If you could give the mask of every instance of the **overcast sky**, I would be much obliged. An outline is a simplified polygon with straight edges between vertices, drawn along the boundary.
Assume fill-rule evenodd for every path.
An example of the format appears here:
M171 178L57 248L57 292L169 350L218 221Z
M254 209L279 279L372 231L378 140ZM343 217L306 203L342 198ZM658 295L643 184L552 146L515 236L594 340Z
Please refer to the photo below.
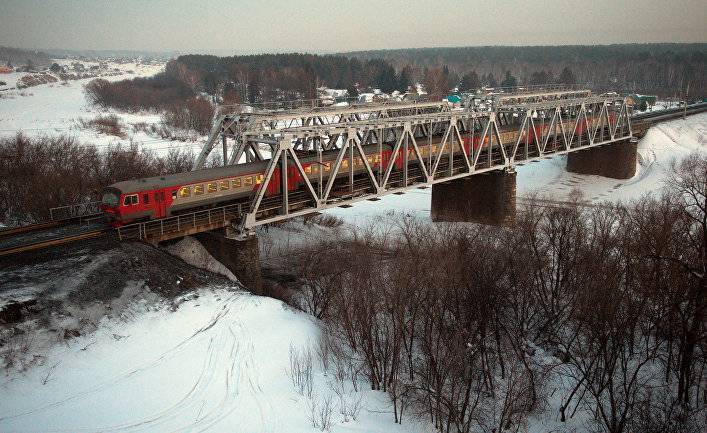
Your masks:
M235 0L64 0L0 0L0 45L28 48L115 49L191 52L324 52L395 48L450 46L507 45L602 44L636 42L707 42L707 0L562 0L518 1L496 0L471 1L437 0L360 0L348 1L302 0L243 1Z

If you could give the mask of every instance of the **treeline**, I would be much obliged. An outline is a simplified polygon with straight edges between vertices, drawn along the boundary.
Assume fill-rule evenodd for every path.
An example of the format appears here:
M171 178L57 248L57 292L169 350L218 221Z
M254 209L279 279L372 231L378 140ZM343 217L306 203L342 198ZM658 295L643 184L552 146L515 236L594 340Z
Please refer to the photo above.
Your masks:
M193 153L171 149L166 156L158 156L151 152L139 149L137 145L132 143L126 147L118 145L101 150L90 144L83 145L72 137L60 136L30 138L22 135L9 138L0 138L0 220L6 225L26 224L46 220L50 208L96 200L100 200L100 194L105 186L120 181L169 173L190 171L193 161Z
M38 51L7 47L0 46L0 66L25 67L32 70L37 69L41 70L49 66L51 62L51 60L49 56L43 52Z
M707 204L704 192L707 179L707 158L693 154L679 166L665 195L645 198L627 207L546 207L532 204L520 212L514 226L501 228L476 225L430 224L402 215L373 228L322 240L291 256L290 266L301 274L301 292L293 303L324 321L325 348L319 352L334 354L334 374L355 382L359 375L365 376L373 389L389 393L396 423L412 416L430 421L439 432L523 432L530 414L610 433L696 433L705 430L707 331L705 327L707 268Z
M198 83L200 88L210 94L218 94L221 88L227 101L240 100L246 102L256 102L292 99L311 99L316 97L316 87L323 86L340 89L354 89L354 85L358 85L358 89L379 88L385 92L390 92L397 89L405 90L411 83L401 70L399 74L386 60L372 59L363 61L342 56L326 56L293 53L295 54L271 54L227 57L220 57L209 55L191 55L181 56L167 66L167 71L187 81Z
M418 77L424 76L424 69L446 66L460 76L474 70L480 75L491 74L497 82L501 81L508 70L522 84L530 83L533 74L543 71L553 77L558 77L564 68L570 68L576 76L577 83L586 84L598 91L607 90L653 93L663 97L682 96L689 86L689 95L700 97L707 95L707 80L703 79L707 71L707 43L695 44L641 44L582 46L536 46L522 47L500 46L409 49L365 51L346 53L344 55L364 61L370 59L383 59L389 62L398 70L408 65L412 67Z

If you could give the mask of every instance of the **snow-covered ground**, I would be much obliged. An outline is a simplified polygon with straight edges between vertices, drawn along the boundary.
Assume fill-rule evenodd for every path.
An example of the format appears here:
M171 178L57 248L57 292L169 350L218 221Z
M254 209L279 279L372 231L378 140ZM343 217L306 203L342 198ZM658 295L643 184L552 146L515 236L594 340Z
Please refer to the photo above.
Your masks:
M132 126L140 123L160 125L162 116L154 112L127 113L115 110L96 107L88 103L84 91L84 86L94 78L55 82L22 89L13 88L17 80L27 74L21 73L0 74L0 80L8 83L0 89L0 136L12 136L19 132L29 135L48 135L63 134L77 138L83 143L89 143L101 148L121 143L124 147L132 141L159 154L164 154L171 148L190 149L197 153L203 143L198 136L196 141L182 141L165 139L141 130L134 130ZM109 81L151 76L163 70L165 64L159 63L144 64L135 62L121 63L110 62L109 66L111 70L116 69L123 74L100 76ZM97 132L95 129L85 127L82 123L93 120L97 117L113 114L119 118L126 136L122 138ZM57 60L60 65L70 64L73 60ZM95 62L83 62L89 69Z
M108 317L100 323L96 332L70 340L45 354L42 365L24 373L3 377L0 383L0 432L18 431L125 431L156 432L179 431L250 432L314 432L310 418L310 398L297 393L287 373L291 348L302 352L317 342L319 330L311 317L293 310L278 300L255 296L235 289L203 289L187 296L175 311L164 305L136 302L119 317ZM424 431L414 424L395 425L384 393L367 390L363 383L359 393L350 391L351 398L362 398L363 407L356 420L342 421L344 417L334 410L332 432L399 432ZM314 400L333 394L329 384L332 379L315 359L314 368Z

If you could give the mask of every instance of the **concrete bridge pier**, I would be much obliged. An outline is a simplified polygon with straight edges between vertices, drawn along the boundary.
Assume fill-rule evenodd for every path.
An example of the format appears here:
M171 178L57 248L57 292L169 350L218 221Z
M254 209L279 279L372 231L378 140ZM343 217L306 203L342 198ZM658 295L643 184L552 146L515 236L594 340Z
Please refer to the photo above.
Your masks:
M636 173L637 139L633 138L606 145L569 153L567 157L567 171L580 174L596 175L606 177L618 179L628 179L633 177Z
M193 235L213 257L229 269L247 289L256 294L263 294L263 284L259 251L259 240L254 234L241 239L234 237L232 231L227 229L205 232Z
M516 172L512 170L497 170L433 185L432 190L431 218L434 222L473 222L492 225L504 225L512 223L515 219L516 211Z

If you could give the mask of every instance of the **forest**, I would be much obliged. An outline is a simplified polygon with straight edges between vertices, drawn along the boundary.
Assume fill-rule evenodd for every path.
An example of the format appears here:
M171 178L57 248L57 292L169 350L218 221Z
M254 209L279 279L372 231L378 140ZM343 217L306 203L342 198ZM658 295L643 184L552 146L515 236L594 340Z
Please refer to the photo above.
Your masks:
M422 83L432 98L444 97L455 90L468 91L484 86L497 87L552 83L579 84L598 92L609 91L656 94L661 97L702 98L707 92L706 68L707 60L707 44L643 44L638 45L434 48L356 52L336 55L294 54L270 54L224 57L209 55L184 55L167 63L164 73L151 78L128 80L112 83L100 81L87 86L88 98L100 105L131 110L150 108L183 111L189 99L200 93L211 95L216 102L226 104L246 102L253 103L316 98L318 87L347 89L350 97L377 88L387 93L397 90L403 93L417 90L411 87L416 83Z
M571 426L582 425L581 430L612 433L696 433L704 431L707 393L704 382L707 363L706 294L707 200L707 158L697 153L674 165L664 194L650 196L626 205L577 206L546 206L536 201L520 211L514 225L499 227L470 224L434 224L409 215L397 214L373 226L323 238L289 256L288 264L301 278L290 303L322 320L325 336L316 351L324 363L329 353L333 358L328 368L335 380L356 387L359 376L365 378L373 390L385 391L392 399L394 422L404 423L412 417L430 421L439 432L527 432L527 418L541 414L569 426L548 431L575 431Z
M417 76L423 76L425 68L441 67L445 65L452 71L461 76L473 70L479 75L491 74L499 82L508 70L522 84L532 82L533 74L546 73L550 82L560 75L563 69L568 68L573 71L577 83L587 85L593 90L656 94L661 97L683 96L689 87L688 96L703 97L707 94L707 44L665 44L641 44L565 46L496 46L404 49L350 52L343 55L363 60L372 59L383 59L391 63L398 70L409 65L415 70Z

